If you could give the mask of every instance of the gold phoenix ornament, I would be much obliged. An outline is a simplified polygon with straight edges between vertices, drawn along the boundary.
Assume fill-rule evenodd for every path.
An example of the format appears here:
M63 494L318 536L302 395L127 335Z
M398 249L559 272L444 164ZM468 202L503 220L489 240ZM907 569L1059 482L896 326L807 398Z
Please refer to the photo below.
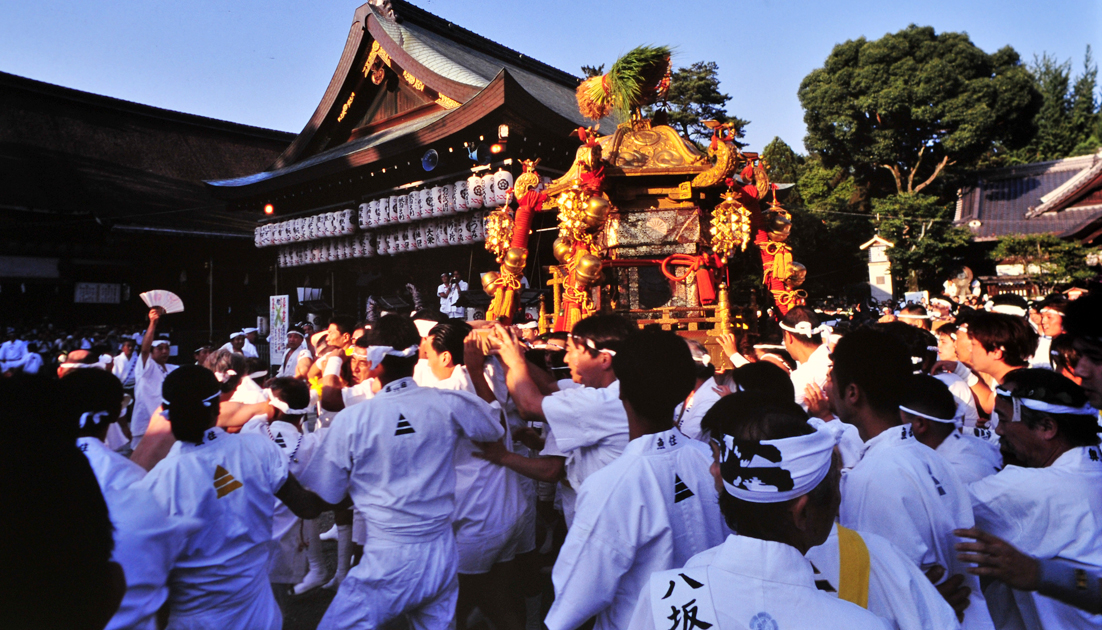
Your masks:
M712 246L714 253L722 258L727 258L737 247L744 252L751 238L750 211L735 200L732 192L724 193L724 201L717 205L713 211L711 226Z

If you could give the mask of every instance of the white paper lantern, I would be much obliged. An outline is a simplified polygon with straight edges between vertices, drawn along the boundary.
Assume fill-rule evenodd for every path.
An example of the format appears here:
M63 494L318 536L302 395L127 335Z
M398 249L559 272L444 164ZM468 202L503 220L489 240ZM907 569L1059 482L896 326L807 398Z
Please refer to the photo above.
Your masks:
M454 184L455 212L467 212L469 207L469 193L466 180L460 180Z
M504 169L500 169L494 176L495 188L495 199L498 207L506 205L508 201L509 192L513 187L514 180L512 174Z
M393 215L396 223L404 223L408 222L407 207L404 196L390 196L390 203Z
M372 257L376 255L376 251L373 238L371 237L374 235L370 234L364 234L360 236L362 245L363 255L365 257Z
M437 217L444 216L447 211L445 198L443 192L443 188L439 186L432 187L433 211L433 217Z
M478 209L483 207L483 194L482 177L473 173L467 180L467 187L468 191L467 200L468 209Z
M411 191L407 196L408 215L411 221L417 221L421 219L420 191Z
M412 248L414 251L426 249L424 234L424 225L421 221L411 226L413 239L412 240Z
M487 173L482 179L483 207L488 208L494 208L499 205L497 199L495 191L496 187L495 181L495 177L493 173Z
M368 204L364 203L359 205L357 214L358 224L361 230L370 228L370 214Z
M469 235L467 242L478 242L484 239L481 237L482 229L482 221L480 213L470 213L463 218L465 235Z
M446 236L449 245L460 245L463 243L460 226L461 219L457 217L450 217L445 221Z
M473 242L473 233L468 229L467 222L470 215L466 214L455 216L456 224L456 231L461 243L465 244L469 244Z
M356 226L353 220L353 210L349 209L346 209L341 212L341 232L346 235L354 234Z
M421 225L425 249L432 249L439 246L437 239L435 228L435 220L423 221Z
M447 229L447 219L440 219L435 223L434 228L437 240L438 247L446 247L451 245Z
M420 200L421 218L426 219L434 216L434 196L431 188L426 188L419 191Z

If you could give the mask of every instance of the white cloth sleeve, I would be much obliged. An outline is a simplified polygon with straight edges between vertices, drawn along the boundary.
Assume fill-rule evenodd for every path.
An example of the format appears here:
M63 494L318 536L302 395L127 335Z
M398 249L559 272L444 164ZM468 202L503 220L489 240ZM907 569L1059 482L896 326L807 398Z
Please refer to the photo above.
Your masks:
M889 541L874 534L860 533L869 551L871 567L869 589L868 610L880 617L893 621L900 630L953 630L960 627L954 611L918 567Z
M332 356L327 359L323 374L325 376L339 376L340 374L343 363L343 359L339 356Z
M929 523L929 516L925 513L923 502L913 497L904 497L898 483L851 471L842 478L842 501L839 513L839 523L848 528L880 535L892 541L900 551L919 567L936 561L935 552L927 546L922 533L918 530L919 524Z
M605 437L606 433L592 430L594 422L582 421L584 419L594 419L596 413L602 413L598 409L607 403L600 389L586 387L560 391L543 398L542 411L548 425L554 432L559 449L567 452L595 444Z
M500 439L505 433L504 428L498 420L500 413L500 406L496 409L477 396L465 391L447 390L448 394L456 397L449 405L452 417L460 429L462 434L477 442L492 442Z
M302 474L301 482L331 504L339 503L348 493L352 468L350 430L353 423L336 421L346 412L341 412L334 420Z

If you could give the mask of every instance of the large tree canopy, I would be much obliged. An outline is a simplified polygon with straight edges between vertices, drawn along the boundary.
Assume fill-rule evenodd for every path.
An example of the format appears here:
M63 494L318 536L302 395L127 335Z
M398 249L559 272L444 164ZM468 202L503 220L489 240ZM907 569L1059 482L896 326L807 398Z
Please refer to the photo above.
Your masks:
M1009 46L989 55L974 45L964 33L936 33L933 28L913 26L871 42L863 38L836 45L823 67L813 71L804 79L798 92L808 130L806 147L821 156L826 167L840 166L852 172L860 185L875 185L884 173L892 176L884 188L899 193L915 193L927 187L953 163L969 166L993 149L1020 147L1032 136L1032 121L1040 105L1040 95L1017 53Z
M688 67L680 68L672 72L669 92L667 99L669 108L668 119L670 126L680 131L683 136L695 142L707 142L713 132L701 123L705 120L717 120L724 123L731 122L740 134L750 122L728 114L725 109L726 103L732 98L719 90L718 67L715 62L697 62Z

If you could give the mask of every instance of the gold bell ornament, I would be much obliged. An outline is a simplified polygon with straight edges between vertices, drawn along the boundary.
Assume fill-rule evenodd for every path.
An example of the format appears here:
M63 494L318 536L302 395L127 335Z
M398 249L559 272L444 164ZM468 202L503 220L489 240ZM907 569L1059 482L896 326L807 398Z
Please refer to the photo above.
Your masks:
M611 209L611 205L605 197L598 195L589 198L585 203L583 211L583 222L589 228L596 228L601 226L605 221Z
M567 264L573 249L573 243L562 237L558 237L553 244L553 251L554 257L558 260L560 264Z
M579 282L588 285L596 284L601 278L602 262L598 257L590 253L584 253L578 257L575 272L575 276Z
M789 266L789 274L785 281L786 289L791 290L795 289L803 284L806 278L807 271L806 266L801 263L793 261Z
M495 286L501 275L495 271L490 271L482 274L481 280L483 291L488 295L492 297L495 293Z
M519 275L523 274L526 262L526 250L518 247L511 247L506 251L504 259L502 263L502 269L514 275Z

